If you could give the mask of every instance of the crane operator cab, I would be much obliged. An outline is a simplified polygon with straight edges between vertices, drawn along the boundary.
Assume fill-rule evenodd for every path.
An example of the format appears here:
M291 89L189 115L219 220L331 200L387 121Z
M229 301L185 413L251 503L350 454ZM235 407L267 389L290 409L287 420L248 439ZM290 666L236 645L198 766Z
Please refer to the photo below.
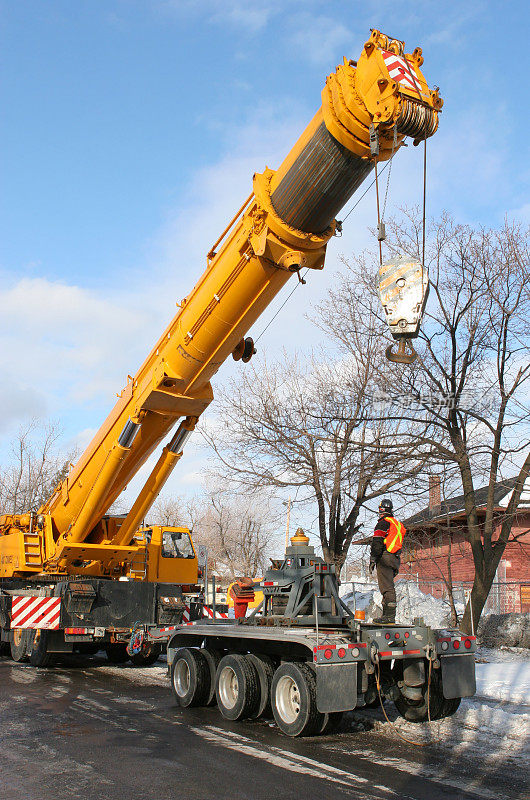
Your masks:
M145 546L144 570L139 570L143 554L138 556L138 562L132 561L129 577L143 580L194 585L198 579L198 564L189 529L183 527L161 526L150 526L140 529L135 537L136 544Z

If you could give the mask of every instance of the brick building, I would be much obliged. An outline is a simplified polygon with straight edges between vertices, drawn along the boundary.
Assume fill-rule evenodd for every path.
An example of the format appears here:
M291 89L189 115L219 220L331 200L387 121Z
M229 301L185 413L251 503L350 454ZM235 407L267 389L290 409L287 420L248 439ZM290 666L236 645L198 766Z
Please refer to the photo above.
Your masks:
M474 568L470 545L466 540L466 520L463 495L442 501L439 476L431 476L429 484L429 506L404 521L407 530L400 573L401 577L414 577L419 583L422 590L438 596L446 594L441 575L448 576L450 568L453 585L468 587L473 580ZM512 525L512 540L508 542L499 565L493 591L498 593L501 601L495 610L530 612L530 479L524 487L519 506ZM496 483L494 499L497 522L493 538L497 538L503 515L506 511L516 479L512 478ZM485 518L488 487L483 487L476 492L479 520Z

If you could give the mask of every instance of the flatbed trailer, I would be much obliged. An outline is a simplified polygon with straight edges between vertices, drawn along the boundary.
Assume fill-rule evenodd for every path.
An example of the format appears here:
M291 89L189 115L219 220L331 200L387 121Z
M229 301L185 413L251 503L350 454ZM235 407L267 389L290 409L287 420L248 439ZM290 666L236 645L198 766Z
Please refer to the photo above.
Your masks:
M279 728L289 736L312 735L329 729L338 722L344 712L393 700L399 713L409 721L420 722L449 716L457 710L461 698L475 694L475 637L462 635L460 631L429 628L419 618L407 625L363 623L340 600L334 567L324 563L301 538L288 547L281 568L268 570L259 586L265 596L264 604L247 618L228 620L198 620L182 625L145 628L141 634L149 641L165 640L173 696L180 707L216 704L224 717L234 720L272 714Z

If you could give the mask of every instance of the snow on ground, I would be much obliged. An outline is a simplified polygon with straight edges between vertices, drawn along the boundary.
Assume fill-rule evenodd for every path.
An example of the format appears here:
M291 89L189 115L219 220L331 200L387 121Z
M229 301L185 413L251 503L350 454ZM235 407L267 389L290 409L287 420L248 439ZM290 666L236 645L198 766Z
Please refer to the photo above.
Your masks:
M489 698L527 706L530 713L530 657L520 661L496 661L488 663L476 663L476 669L477 697Z

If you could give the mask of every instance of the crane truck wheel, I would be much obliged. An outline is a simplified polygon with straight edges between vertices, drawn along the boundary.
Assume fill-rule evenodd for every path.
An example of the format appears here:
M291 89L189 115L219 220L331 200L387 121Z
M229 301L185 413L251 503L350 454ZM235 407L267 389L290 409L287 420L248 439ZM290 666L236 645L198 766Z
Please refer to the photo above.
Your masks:
M323 720L322 724L320 728L317 732L322 735L327 735L336 732L342 721L343 717L343 712L331 712L323 714Z
M40 629L33 632L32 641L30 638L30 646L31 650L29 658L30 664L37 667L47 667L52 665L55 659L53 655L48 650L48 645L49 631Z
M275 672L271 688L271 701L274 718L279 728L287 735L293 737L314 735L324 726L324 715L318 711L316 701L316 677L314 671L307 663L282 663Z
M231 720L237 720L252 717L258 708L261 693L257 670L251 660L246 656L238 654L228 654L221 659L217 668L216 681L216 694L218 707L224 718Z
M126 644L114 643L105 646L105 650L107 657L108 661L113 664L121 664L126 662L129 658L126 648Z
M270 693L274 671L274 666L272 660L266 655L259 655L249 654L248 658L254 666L258 676L260 695L259 701L256 710L252 716L254 718L258 718L262 716L268 717L272 716L272 710L270 698Z
M159 658L161 653L161 649L160 645L153 644L149 644L138 653L129 657L133 665L140 667L150 666L156 662Z
M210 690L210 672L207 660L199 648L181 648L176 654L171 667L171 686L173 694L178 705L185 708L195 706L202 706L206 705Z
M30 631L20 628L15 628L12 634L12 638L10 644L10 651L12 660L16 662L22 662L27 660L27 655L29 640L29 635Z

